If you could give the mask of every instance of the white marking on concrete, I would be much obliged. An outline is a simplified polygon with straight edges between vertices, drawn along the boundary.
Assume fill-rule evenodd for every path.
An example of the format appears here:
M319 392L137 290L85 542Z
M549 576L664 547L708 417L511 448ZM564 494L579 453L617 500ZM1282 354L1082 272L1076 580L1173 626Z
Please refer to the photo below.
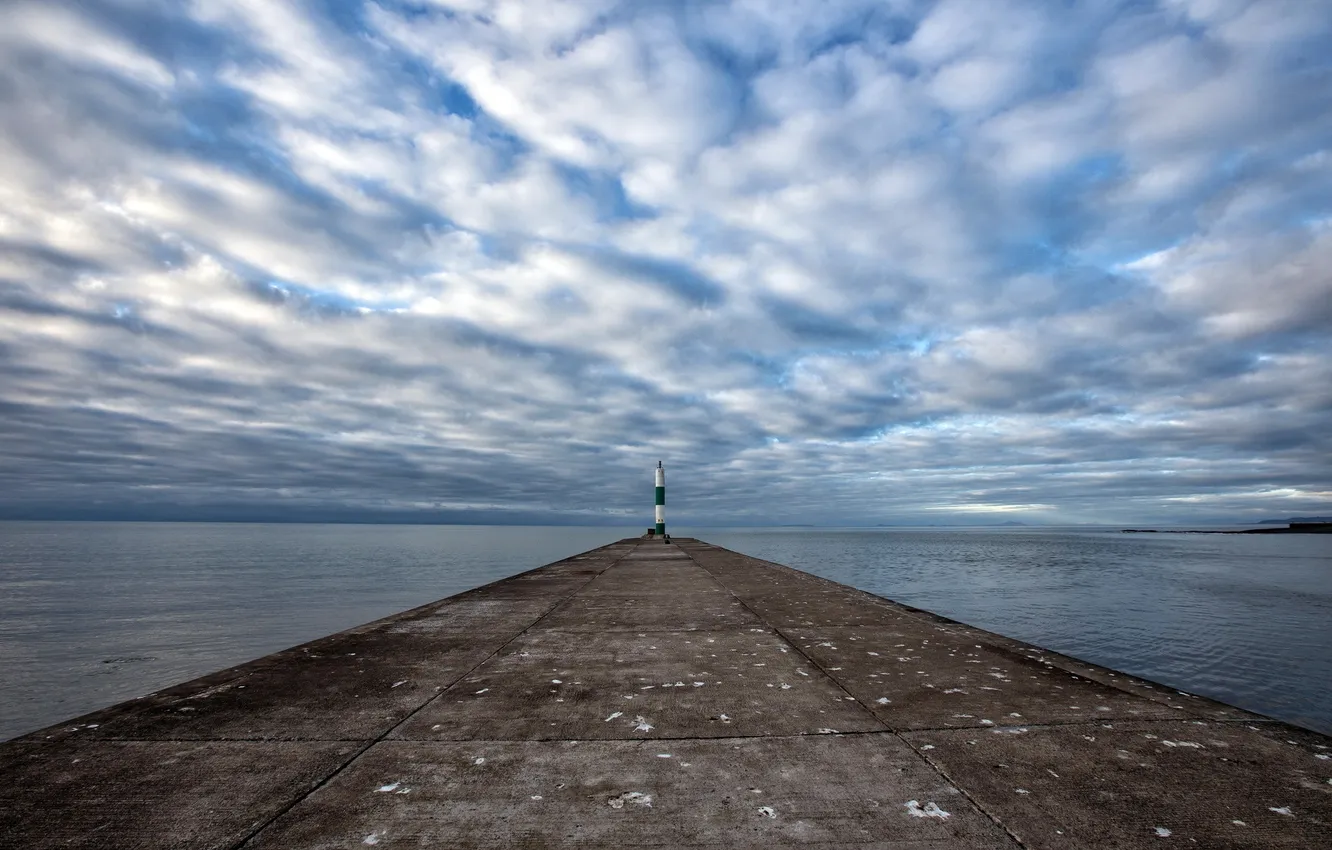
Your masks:
M639 732L650 732L654 727L641 715L636 717L634 722L637 724L634 731Z
M363 839L363 844L368 845L376 845L380 843L381 838L385 835L385 831L378 831L370 834Z
M1155 828L1155 834L1159 837L1170 837L1172 834L1171 830L1159 826Z
M395 688L404 684L409 680L402 680L394 683L390 688Z
M764 806L758 808L758 812L761 816L775 819L776 813L772 807Z
M905 805L909 814L914 817L925 817L945 820L951 816L949 813L943 810L934 802L928 802L922 807L920 803L916 800L910 800Z
M617 810L624 809L626 802L641 807L651 808L652 803L652 797L641 792L633 791L631 792L625 792L615 797L608 800L608 805Z
M1294 817L1293 813L1287 805L1282 807L1269 807L1269 811L1288 817Z
M385 785L381 786L376 789L376 793L389 793L398 789L402 782L398 781Z
M617 718L623 715L623 712L618 711L614 712L606 718L605 718L603 722L608 722Z

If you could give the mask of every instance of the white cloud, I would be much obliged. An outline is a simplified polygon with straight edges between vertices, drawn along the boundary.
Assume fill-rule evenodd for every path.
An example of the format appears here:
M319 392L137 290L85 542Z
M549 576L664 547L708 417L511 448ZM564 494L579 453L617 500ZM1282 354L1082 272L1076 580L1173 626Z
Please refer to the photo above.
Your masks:
M54 56L86 71L106 73L153 88L167 88L175 82L175 75L160 62L138 50L124 39L99 29L72 10L39 2L19 2L7 7L5 25L0 31L0 46L8 51L42 53Z

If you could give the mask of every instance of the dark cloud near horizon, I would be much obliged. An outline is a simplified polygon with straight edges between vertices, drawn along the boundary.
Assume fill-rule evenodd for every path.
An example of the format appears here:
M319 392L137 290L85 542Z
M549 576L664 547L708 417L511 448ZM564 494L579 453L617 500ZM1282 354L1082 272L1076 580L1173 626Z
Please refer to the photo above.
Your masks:
M670 467L672 521L723 523L1035 522L1240 520L1332 512L1332 68L1332 22L1302 2L1112 3L1054 7L1038 2L715 3L689 7L552 0L543 16L515 15L508 0L324 3L289 0L106 0L96 3L15 3L0 42L0 501L0 517L643 523L650 513L645 484L658 458Z

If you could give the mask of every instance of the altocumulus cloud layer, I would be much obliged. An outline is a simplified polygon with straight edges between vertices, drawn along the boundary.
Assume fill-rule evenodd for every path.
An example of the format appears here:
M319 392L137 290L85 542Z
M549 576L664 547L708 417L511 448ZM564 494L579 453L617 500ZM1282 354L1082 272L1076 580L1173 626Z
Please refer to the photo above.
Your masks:
M671 471L671 519L737 523L1257 519L1332 509L1332 13L1316 0L1166 0L1137 2L764 0L724 3L419 0L22 0L6 4L0 38L0 513L8 516L317 517L646 523L650 467L663 458Z

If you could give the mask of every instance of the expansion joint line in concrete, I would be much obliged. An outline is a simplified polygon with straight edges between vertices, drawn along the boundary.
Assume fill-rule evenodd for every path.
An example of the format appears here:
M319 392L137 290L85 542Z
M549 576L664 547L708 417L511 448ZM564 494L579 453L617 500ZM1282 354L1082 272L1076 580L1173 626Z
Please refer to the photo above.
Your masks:
M978 810L988 818L1000 829L1020 848L1027 850L1029 846L1016 835L1003 820L984 806L963 787L961 783L953 779L947 770L932 760L898 733L897 738L907 744L916 755L950 785L954 788Z
M1182 716L1176 717L1118 717L1107 719L1056 721L1048 721L998 726L957 726L908 728L894 731L900 733L912 734L927 733L950 733L970 731L988 731L994 733L1012 729L1064 729L1082 727L1090 729L1103 728L1106 724L1123 723L1164 725L1201 722L1221 726L1253 726L1256 722L1246 719L1224 718L1200 718L1194 715ZM1265 719L1257 722L1275 723L1279 721Z
M655 743L672 742L722 742L732 740L787 740L847 737L891 736L897 734L889 729L840 732L823 732L776 735L763 733L749 734L735 734L720 736L686 736L664 735L647 738L627 738L623 737L601 738L572 738L565 736L545 737L493 738L447 738L431 739L431 743L522 744L551 743L584 743L595 744L618 743L633 743L646 746ZM419 739L404 739L419 744Z
M412 710L401 720L358 749L326 776L312 786L304 793L254 828L230 846L227 850L239 850L251 842L265 829L330 782L353 764L371 748L383 742L417 714L449 692L459 682L493 659L507 647L522 637L559 607L584 589L601 574L617 565L634 550L630 549L569 593L560 598L538 617L495 649L492 653L464 672L450 685L434 695Z
M873 721L885 727L877 734L886 734L895 737L911 750L919 759L966 799L980 812L1000 829L1020 848L1026 850L1027 845L1018 838L998 816L982 805L957 782L901 734L890 727L876 715L870 707L852 694L831 673L804 651L779 627L770 623L751 608L716 574L685 550L693 562L727 590L737 602L782 639L801 657L841 690L850 701L854 701Z
M896 728L885 725L885 729L876 729L826 733L800 733L789 735L766 734L714 736L682 736L664 735L652 738L570 738L562 736L547 738L518 737L514 738L431 738L432 741L457 743L464 742L519 743L578 741L599 742L608 740L649 742L655 740L686 741L704 741L755 738L781 739L810 738L825 736L861 736L936 733L987 732L995 733L1013 729L1041 730L1045 729L1098 728L1107 723L1129 723L1145 725L1166 725L1198 722L1196 717L1175 717L1119 718L1105 721L1097 720L1048 721L1007 726L957 726ZM235 737L212 739L188 738L107 738L107 743L140 743L145 741L185 745L203 742L241 743L338 743L355 744L364 740L357 738L322 738L308 737L286 738L247 738ZM1266 718L1259 720L1220 718L1209 718L1202 722L1219 726L1253 726L1280 723ZM446 689L412 711L412 715L446 693ZM32 742L31 746L58 747L59 742Z
M844 694L847 701L854 701L869 717L874 722L883 726L883 731L893 731L880 720L862 701L858 699L807 654L787 635L778 627L770 623L749 606L719 577L686 551L691 561L706 573L723 588L735 601L741 607L765 627L773 632L812 667L818 670Z

